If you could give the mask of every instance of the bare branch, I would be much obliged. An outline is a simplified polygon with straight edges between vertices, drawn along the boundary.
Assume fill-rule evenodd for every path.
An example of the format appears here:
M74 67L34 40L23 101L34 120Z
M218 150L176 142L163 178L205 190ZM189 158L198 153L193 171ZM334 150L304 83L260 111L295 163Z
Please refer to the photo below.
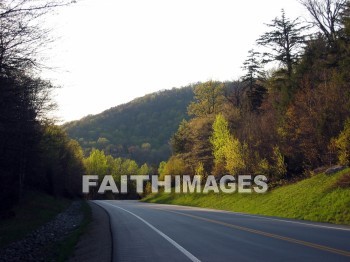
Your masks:
M311 24L319 28L326 38L330 45L334 45L339 36L339 30L341 26L341 14L347 4L348 0L300 0L299 2L306 7L312 18Z

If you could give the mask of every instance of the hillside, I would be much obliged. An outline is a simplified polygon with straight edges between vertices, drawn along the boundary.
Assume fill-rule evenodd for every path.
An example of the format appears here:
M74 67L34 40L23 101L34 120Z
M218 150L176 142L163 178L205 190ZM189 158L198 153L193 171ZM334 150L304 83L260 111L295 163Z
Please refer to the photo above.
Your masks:
M77 140L82 147L87 156L93 147L102 150L116 157L125 157L133 159L140 163L157 163L168 158L170 155L169 139L174 134L178 127L180 122L187 117L187 106L193 98L193 86L189 86L181 88L175 88L154 93L136 99L128 103L111 108L97 115L90 115L80 120L67 123L64 127L70 137Z
M307 220L340 224L350 224L350 212L349 208L350 202L349 173L349 168L331 175L327 175L322 173L296 183L279 187L270 191L265 194L244 194L236 193L232 194L216 193L202 194L198 193L190 194L161 193L150 195L143 200L147 202L201 207L263 215Z

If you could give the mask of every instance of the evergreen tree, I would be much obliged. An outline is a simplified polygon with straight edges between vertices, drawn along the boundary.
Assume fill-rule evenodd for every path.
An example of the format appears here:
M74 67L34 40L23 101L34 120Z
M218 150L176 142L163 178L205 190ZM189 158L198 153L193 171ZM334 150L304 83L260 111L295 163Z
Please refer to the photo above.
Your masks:
M269 48L271 52L269 53L264 53L265 58L264 61L266 63L273 61L279 62L286 68L287 72L287 76L290 77L292 73L293 65L297 64L300 54L300 49L303 45L305 41L306 36L304 32L309 26L302 25L298 18L294 20L291 20L287 18L283 9L282 9L280 18L276 17L271 23L266 25L273 30L263 34L257 41L258 44Z
M260 54L252 49L249 52L248 57L244 63L242 68L246 71L246 74L242 77L242 81L246 87L248 87L247 95L249 104L249 110L252 111L257 112L261 105L265 94L267 90L262 84L265 78L264 73L260 64L258 58Z

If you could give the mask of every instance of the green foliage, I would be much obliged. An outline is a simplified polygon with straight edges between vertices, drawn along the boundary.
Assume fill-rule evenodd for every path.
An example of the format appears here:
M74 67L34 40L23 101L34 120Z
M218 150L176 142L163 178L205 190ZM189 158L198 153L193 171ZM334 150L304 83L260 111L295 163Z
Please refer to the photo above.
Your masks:
M281 63L287 70L287 75L290 77L292 73L293 65L295 65L298 61L300 54L301 47L304 43L305 39L304 30L308 27L302 25L299 21L299 19L291 20L286 18L284 10L282 10L280 18L276 17L270 24L267 24L268 27L272 28L272 30L263 34L257 41L258 45L264 46L270 48L270 52L265 54L265 62L277 61Z
M13 219L0 220L0 248L4 247L12 242L19 240L46 223L53 219L67 208L68 208L71 202L67 199L58 197L54 197L37 191L26 191L24 194L24 198L13 209L16 215Z
M231 174L240 174L246 167L247 144L242 145L239 140L235 138L231 135L228 127L228 123L224 117L220 114L216 116L216 119L213 125L213 133L210 140L213 146L213 152L215 165L224 165L227 172Z
M146 163L142 165L139 169L138 174L141 175L150 175L152 172L152 170Z
M158 170L157 170L160 177L164 177L163 172L164 174L164 170L166 163L166 161L162 161L159 165Z
M172 156L166 163L164 166L163 172L161 174L160 179L163 180L164 178L164 176L180 176L188 174L188 167L184 160L178 157Z
M195 175L197 176L201 176L199 177L204 178L208 175L207 174L205 170L204 166L202 162L199 162L195 170Z
M189 167L189 173L195 170L199 162L202 162L207 172L210 173L211 163L213 159L211 149L211 145L209 140L212 130L213 118L212 116L208 117L198 117L194 118L187 122L183 122L183 125L180 126L178 131L172 138L171 142L175 155L182 159L186 162Z
M102 151L97 149L93 149L88 157L84 159L85 166L87 175L97 175L101 183L105 175L111 175L117 184L117 186L120 190L120 184L122 176L141 175L151 175L155 173L152 167L145 163L140 166L134 160L122 158L115 158L111 155L107 155ZM112 194L111 192L107 192L103 195L97 195L97 188L92 188L89 195L86 197L93 199L102 197L108 199L128 198L129 197L134 199L139 197L136 191L136 186L135 181L128 181L128 194L124 195ZM164 170L165 162L162 162L161 166Z
M231 137L231 139L230 139L225 147L226 169L230 174L235 174L233 175L241 174L244 172L247 167L248 146L244 143L243 145L237 138Z
M247 72L242 78L242 83L248 88L247 93L248 107L247 109L254 112L258 112L258 111L262 104L265 95L267 91L265 87L261 84L265 81L265 73L262 68L259 57L261 55L253 50L248 51L248 56L244 63L242 68Z
M188 114L193 115L199 117L206 116L218 113L222 111L222 102L224 98L223 94L224 88L223 84L217 81L209 81L195 86L194 90L195 98L195 102L191 102L188 108Z
M87 157L94 147L116 158L119 157L134 159L139 165L146 162L149 164L157 164L170 156L169 139L175 132L178 126L182 120L187 118L186 114L187 106L193 98L193 86L192 86L161 91L138 98L128 103L107 110L97 115L90 115L80 120L71 122L63 125L69 136L79 141Z
M273 148L273 159L274 163L273 168L273 177L274 175L277 179L281 179L286 175L287 171L287 165L286 165L284 157L280 150L278 146L277 146Z
M350 187L329 189L346 174L350 171L347 169L331 176L330 175L320 174L296 183L276 188L265 194L241 194L237 193L231 194L217 194L213 193L205 194L198 193L192 194L167 194L161 192L150 196L143 200L147 202L168 204L192 206L256 214L315 221L350 225L350 212L349 208L350 198Z
M43 132L39 146L40 154L39 156L41 160L36 169L36 175L28 178L28 183L36 187L37 188L54 195L57 195L73 197L81 195L81 178L85 171L83 160L83 153L81 148L77 141L70 139L64 131L60 127L52 125L46 125L42 132Z
M213 124L213 133L211 137L210 136L210 141L213 147L213 150L214 160L216 164L221 164L225 162L226 158L225 159L226 153L226 147L228 142L231 138L231 135L228 127L228 123L222 114L218 114L220 115L217 115L214 123Z
M350 163L350 119L348 119L345 123L344 129L335 140L335 144L338 150L338 158L339 164L344 165L349 165Z
M86 169L87 175L93 175L98 176L100 181L102 181L103 177L109 173L107 173L108 169L108 165L107 158L104 153L105 152L95 149L93 149L89 157L84 160L85 165Z
M174 157L183 159L189 165L189 172L193 175L197 172L200 164L207 174L221 175L225 173L250 174L262 174L267 175L271 183L291 179L297 176L303 176L307 170L334 163L335 159L334 154L329 151L329 143L333 137L338 137L336 146L340 152L341 163L348 163L347 140L345 129L339 136L346 119L350 117L350 103L349 80L350 61L349 57L350 43L347 33L349 8L341 7L338 12L332 7L343 0L324 3L317 1L306 1L321 7L331 5L330 13L323 7L316 12L327 20L327 14L333 14L336 20L335 45L330 45L322 34L314 34L306 41L305 31L308 26L303 25L299 19L291 20L286 17L284 11L268 25L271 30L261 36L257 41L260 45L270 49L270 55L264 54L264 62L279 62L281 67L265 75L260 65L260 55L251 49L243 66L246 72L240 82L224 83L210 81L194 87L195 99L188 107L188 112L192 119L182 122L171 141Z
M183 153L188 151L190 146L191 140L190 142L189 137L190 127L188 121L184 120L183 119L179 126L177 131L172 137L170 142L173 150L175 154L178 154Z
M98 146L102 148L108 145L109 144L109 140L107 138L101 137L99 138L98 138L97 142L96 142Z
M256 168L255 174L258 175L266 175L264 176L269 177L270 175L271 167L268 161L264 158L265 159L261 159L258 163L257 170Z
M144 196L150 195L152 192L152 186L150 182L147 182L145 188L144 192Z

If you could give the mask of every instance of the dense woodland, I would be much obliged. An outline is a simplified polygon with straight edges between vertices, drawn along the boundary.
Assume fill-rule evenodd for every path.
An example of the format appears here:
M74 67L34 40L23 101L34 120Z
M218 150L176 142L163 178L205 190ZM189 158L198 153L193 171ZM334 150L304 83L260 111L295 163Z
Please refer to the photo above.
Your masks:
M136 99L128 103L107 110L97 115L88 116L80 120L71 122L64 125L64 129L66 130L70 137L78 141L82 147L86 156L88 156L93 148L101 150L114 157L121 157L134 159L140 164L146 163L151 164L156 164L169 158L171 154L169 142L169 139L175 132L182 119L187 118L186 109L188 105L193 98L193 85L179 89L175 88L154 93Z
M302 23L300 19L290 20L284 10L268 24L266 33L257 39L257 48L260 52L254 50L250 51L242 67L246 74L236 83L223 83L211 81L195 86L195 100L188 106L189 121L183 121L171 141L174 154L168 161L161 164L162 170L161 175L183 174L214 175L235 174L266 175L271 183L277 185L283 181L303 177L316 168L336 164L348 165L350 160L350 131L349 127L350 115L350 36L349 1L330 0L322 1L304 0L300 2L309 11L310 17L309 23ZM277 69L264 71L265 65L272 62L280 64Z
M180 89L158 92L106 111L96 116L90 116L64 126L70 137L47 116L55 107L49 95L54 86L49 82L40 78L40 50L49 40L49 30L42 28L41 19L56 8L67 5L65 1L52 1L48 2L24 0L20 1L0 1L0 140L1 216L21 199L26 189L41 190L57 196L78 196L81 192L81 175L98 175L100 180L107 174L113 175L117 182L121 175L135 174L182 175L214 175L235 174L266 175L274 187L285 181L297 179L310 175L315 168L337 164L348 165L350 160L350 35L349 0L300 0L310 15L308 23L288 18L288 10L282 12L268 24L266 33L257 38L257 47L249 52L242 67L246 73L241 79L231 82L208 81ZM271 63L279 66L275 69L265 71ZM95 191L89 197L97 197ZM149 183L144 188L149 192ZM110 199L116 196L104 195Z
M349 2L343 0L321 1L305 0L300 2L309 12L309 21L304 23L302 18L290 19L284 10L268 24L266 32L256 40L256 50L250 50L242 67L245 73L239 80L232 82L210 81L193 85L194 99L187 105L187 114L170 140L172 155L167 161L161 161L157 170L153 168L149 169L149 174L157 173L162 177L166 175L214 175L219 177L226 174L266 175L271 186L277 186L285 182L297 180L310 175L315 168L331 166L335 164L348 165L350 160L350 106L349 69L350 33ZM92 147L98 147L98 140L104 137L107 141L118 141L119 136L116 132L126 125L120 118L112 124L107 122L108 127L103 127L103 115L82 119L83 123L93 122L89 129L87 124L79 126L80 122L74 122L72 131L80 130L80 133L71 133L74 137L82 141L93 139ZM127 110L129 133L137 125L133 120L142 112ZM117 168L121 163L111 165L113 175L116 179L127 172ZM111 149L121 147L118 142L109 148L99 147L107 154L111 153ZM134 140L139 147L152 140L138 139L139 135ZM152 136L164 135L160 132L146 131ZM274 69L265 70L271 63L278 66ZM137 162L142 163L149 160L141 157ZM165 115L161 122L170 123ZM157 112L152 104L149 112ZM156 120L147 113L150 122ZM84 133L84 137L76 136Z
M81 194L81 177L85 171L83 163L83 153L78 143L70 139L47 115L56 107L51 98L51 92L55 87L49 82L40 78L40 70L43 66L40 56L41 52L51 41L48 28L42 28L42 19L59 8L64 8L69 5L69 1L45 1L16 0L12 1L0 1L0 130L0 219L15 215L8 211L25 196L26 190L40 190L56 196L62 196L73 197Z

